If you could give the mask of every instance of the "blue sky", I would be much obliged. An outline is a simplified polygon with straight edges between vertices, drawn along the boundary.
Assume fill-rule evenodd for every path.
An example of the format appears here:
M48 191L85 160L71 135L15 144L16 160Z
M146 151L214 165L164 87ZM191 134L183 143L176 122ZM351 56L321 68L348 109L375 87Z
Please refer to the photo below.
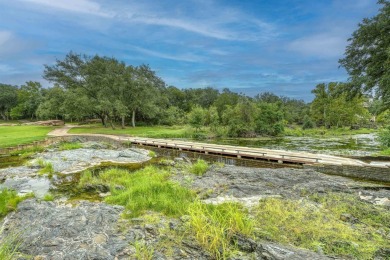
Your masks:
M44 64L53 65L56 59L62 59L70 51L91 55L95 54L113 57L132 65L149 64L166 83L181 88L192 88L212 86L221 89L227 87L234 91L241 92L251 95L267 91L277 94L310 101L312 97L310 92L318 83L334 81L345 81L348 77L344 70L338 67L338 59L342 57L349 37L363 17L371 17L377 13L379 7L374 0L203 0L162 1L104 0L0 0L0 83L20 85L29 80L41 81L45 86L50 85L42 79Z

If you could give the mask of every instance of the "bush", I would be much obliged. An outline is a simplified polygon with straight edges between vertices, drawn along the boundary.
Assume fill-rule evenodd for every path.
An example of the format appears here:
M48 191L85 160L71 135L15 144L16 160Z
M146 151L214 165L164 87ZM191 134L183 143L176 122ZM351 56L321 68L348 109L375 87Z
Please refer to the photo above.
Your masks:
M379 133L379 140L382 146L386 148L390 148L390 126L388 127L386 127L388 128L384 130Z
M305 115L303 120L303 124L302 128L305 130L306 129L311 129L315 127L315 124L313 120L312 122L312 119L307 115Z

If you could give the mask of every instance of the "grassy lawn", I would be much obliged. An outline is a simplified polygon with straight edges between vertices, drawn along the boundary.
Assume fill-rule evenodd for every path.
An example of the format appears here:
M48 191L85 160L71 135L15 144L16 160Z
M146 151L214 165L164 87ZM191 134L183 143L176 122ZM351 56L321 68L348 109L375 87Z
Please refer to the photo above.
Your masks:
M43 140L50 131L54 129L54 127L38 126L33 126L27 125L29 126L0 126L0 148L15 146L19 144L23 144L30 143L34 141Z
M130 127L126 127L124 130L119 127L114 130L110 127L106 128L96 124L96 125L78 127L70 130L69 133L76 134L86 133L97 134L109 134L120 135L124 134L134 136L144 137L159 138L190 138L195 131L188 126L171 126L173 127L165 126L139 126L134 128Z

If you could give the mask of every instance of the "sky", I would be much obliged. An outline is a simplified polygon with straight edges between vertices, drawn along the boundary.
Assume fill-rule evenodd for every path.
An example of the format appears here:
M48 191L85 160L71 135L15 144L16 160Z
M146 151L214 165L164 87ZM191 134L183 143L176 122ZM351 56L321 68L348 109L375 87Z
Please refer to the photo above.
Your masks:
M53 65L57 59L62 60L69 51L82 54L113 57L130 65L148 64L167 84L182 88L201 88L209 86L220 89L226 88L252 96L264 92L272 92L278 95L310 101L313 97L310 91L319 83L335 81L346 81L348 76L344 69L339 67L338 60L342 57L351 35L363 18L374 16L380 7L375 0L183 0L142 0L0 0L0 83L16 85L21 85L28 81L40 81L45 87L52 84L43 80L44 64Z

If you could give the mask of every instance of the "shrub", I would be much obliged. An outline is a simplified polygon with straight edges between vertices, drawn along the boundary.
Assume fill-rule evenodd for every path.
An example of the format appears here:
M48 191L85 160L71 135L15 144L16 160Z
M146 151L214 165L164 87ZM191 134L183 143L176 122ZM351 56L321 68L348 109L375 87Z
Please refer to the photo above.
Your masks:
M386 148L390 148L390 126L388 127L386 127L388 128L384 130L379 133L379 140L382 146Z

